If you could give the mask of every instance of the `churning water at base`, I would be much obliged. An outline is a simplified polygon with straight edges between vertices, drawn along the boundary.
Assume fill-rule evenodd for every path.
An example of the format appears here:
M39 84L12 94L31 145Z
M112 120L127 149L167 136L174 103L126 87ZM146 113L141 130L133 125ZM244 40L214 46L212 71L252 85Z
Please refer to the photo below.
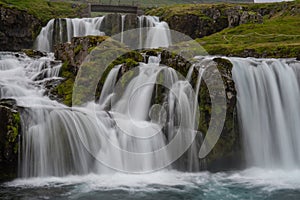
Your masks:
M289 199L294 200L299 199L300 193L300 171L263 170L254 168L243 171L235 172L217 173L213 174L208 172L194 173L185 173L174 171L162 171L149 174L137 175L128 174L98 175L92 174L84 176L70 176L62 178L55 177L20 179L0 185L0 199L22 198L26 196L26 199L103 199L112 200L123 199L127 200L138 199L143 199L147 200L156 199L167 200L171 199L176 200L186 199L191 200L214 200L218 199L223 200L259 200L263 199L270 200L276 200Z
M300 165L300 109L300 89L299 84L300 63L290 60L268 59L251 59L231 58L233 65L233 77L236 84L238 103L238 113L240 120L241 131L243 135L246 158L250 166L255 166L271 168L299 169Z

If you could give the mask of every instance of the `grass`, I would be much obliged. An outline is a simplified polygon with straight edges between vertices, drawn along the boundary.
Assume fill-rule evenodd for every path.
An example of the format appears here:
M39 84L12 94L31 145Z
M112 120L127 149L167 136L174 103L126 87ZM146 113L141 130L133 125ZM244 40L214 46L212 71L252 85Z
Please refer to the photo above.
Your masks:
M77 4L76 7L73 7L71 2L56 2L44 0L0 0L0 5L5 6L3 7L13 8L26 11L30 14L34 15L36 17L44 24L46 24L50 19L55 18L76 17L78 17L78 13L79 13L81 9L85 7L85 5L83 5Z
M263 18L263 23L250 22L233 28L227 28L214 34L198 39L196 39L209 54L216 55L224 55L243 56L243 52L247 56L244 51L252 51L258 57L295 57L300 54L300 0L297 0L293 2L270 3L256 4L239 4L249 13L255 13L259 10L263 10L267 11ZM196 15L203 19L209 17L204 14L204 10L211 7L220 10L221 14L227 17L226 10L237 6L234 4L219 3L221 4L206 4L184 5L172 5L155 9L149 10L147 14L160 16L164 21L172 20L172 16L181 17L185 15Z
M99 3L117 5L121 4L126 5L138 5L144 7L158 7L168 5L182 4L201 3L210 3L213 1L209 0L119 0L121 1L117 0L90 0L87 2L95 3ZM252 0L230 0L230 2L239 2L237 3L244 2L249 2ZM216 2L225 1L227 0L214 0L214 2Z
M197 40L208 52L209 54L230 55L239 55L246 50L252 50L259 56L264 54L267 57L296 57L300 52L300 13L295 15L286 15L286 13L281 13L269 19L265 19L263 24L255 24L253 23L245 24L232 28L228 28L222 31L206 37Z

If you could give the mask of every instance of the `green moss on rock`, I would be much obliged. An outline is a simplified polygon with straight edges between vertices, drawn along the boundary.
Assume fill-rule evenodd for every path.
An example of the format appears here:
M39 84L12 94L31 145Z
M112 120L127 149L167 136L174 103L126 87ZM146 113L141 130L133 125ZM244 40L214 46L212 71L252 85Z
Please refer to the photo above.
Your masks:
M55 55L56 54L58 58L64 61L60 74L65 79L61 84L57 86L55 90L61 99L63 103L69 106L74 105L79 105L88 101L99 98L101 89L110 70L116 65L123 64L124 73L128 69L137 66L139 62L143 61L143 56L139 53L135 51L130 51L121 44L116 41L112 40L105 36L89 36L87 37L83 37L73 38L71 44L67 43L57 47ZM107 63L110 59L115 59L111 63ZM75 79L79 72L80 73L77 79L75 84ZM96 85L97 88L90 87ZM75 90L75 95L73 95L73 90ZM94 97L90 95L94 93ZM101 42L106 41L105 44ZM123 55L119 57L118 55Z
M15 109L14 105L11 104L10 99L9 102L0 102L0 182L3 180L8 180L14 178L16 178L17 174L18 158L18 151L19 147L18 145L19 141L19 137L18 137L21 133L21 125L20 114Z

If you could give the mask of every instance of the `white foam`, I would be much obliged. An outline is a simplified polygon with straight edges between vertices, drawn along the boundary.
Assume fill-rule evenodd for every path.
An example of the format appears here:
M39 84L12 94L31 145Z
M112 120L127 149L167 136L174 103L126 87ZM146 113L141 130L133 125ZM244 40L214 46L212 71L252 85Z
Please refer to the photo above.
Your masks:
M181 185L188 186L197 186L194 184L205 184L209 178L209 173L205 172L201 173L183 173L175 171L160 171L155 173L143 174L130 174L118 173L101 175L93 174L82 176L53 177L41 177L25 179L17 179L11 182L4 184L9 187L27 187L31 188L38 187L58 187L72 185L82 184L86 190L90 190L90 191L99 189L104 190L122 189L151 190L159 190L160 188L163 190L164 187L169 187ZM158 185L162 187L157 187Z
M242 184L248 187L262 187L263 190L272 191L282 189L300 189L300 170L292 170L288 171L277 169L268 169L253 168L235 173L225 178L230 180L233 182Z

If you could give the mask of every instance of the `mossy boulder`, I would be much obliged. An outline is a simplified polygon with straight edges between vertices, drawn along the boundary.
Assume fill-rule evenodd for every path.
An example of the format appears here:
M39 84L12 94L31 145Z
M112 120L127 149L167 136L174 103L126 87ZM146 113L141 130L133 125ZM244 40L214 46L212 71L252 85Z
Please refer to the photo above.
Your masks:
M228 59L217 57L213 59L217 67L218 71L207 75L214 81L216 74L220 74L225 88L226 102L226 113L225 121L220 138L210 153L205 159L207 169L211 171L217 171L237 169L244 167L244 161L243 152L238 125L236 107L236 91L234 82L232 78L232 71L233 65ZM143 53L150 56L156 56L160 54L161 58L161 64L163 64L173 68L182 75L186 76L192 64L195 63L195 60L187 60L183 57L173 52L173 53L165 49L156 49L152 50L145 50ZM211 97L211 95L205 82L203 80L200 86L201 87L198 98L199 102L200 117L199 126L198 128L205 136L209 127L212 113ZM196 69L192 75L191 84L195 86L199 72ZM216 108L217 110L221 110L221 108Z
M71 43L65 43L56 46L55 51L56 58L63 61L63 65L60 74L65 80L54 89L53 93L59 98L56 98L68 106L81 104L95 98L99 98L104 81L110 69L112 69L115 65L122 64L122 72L124 73L133 67L138 65L138 62L143 62L143 57L139 52L129 50L120 43L111 39L106 36L89 36L85 37L76 37L72 39ZM81 85L77 88L76 95L76 102L72 102L74 82L80 68L82 73L78 82ZM105 61L115 57L115 54L122 55L106 66L104 65ZM97 88L89 88L90 85L97 85ZM93 93L95 96L86 95ZM105 41L106 41L104 45L99 45ZM99 76L102 72L102 78ZM92 82L94 81L99 81L96 83Z
M46 56L46 53L36 50L30 49L22 49L21 51L27 55L28 57L37 58L43 57Z
M0 182L4 180L9 180L17 177L18 158L19 142L19 136L21 133L21 126L20 115L16 107L16 102L11 99L2 100L0 102Z
M222 58L214 58L213 60L217 65L218 70L221 75L222 80L225 87L226 101L227 102L226 109L226 116L224 126L220 138L212 150L206 158L207 164L208 169L212 171L227 170L238 169L244 167L244 163L243 152L238 124L236 106L236 93L235 84L232 78L232 69L233 65L229 60ZM211 103L208 99L209 93L206 86L203 86L200 95L200 114L201 112L200 121L200 130L205 133L208 127L211 114ZM204 85L206 83L201 83Z
M29 14L25 11L14 9L6 8L0 5L0 51L17 51L24 48L31 48L36 37L42 25L40 21L34 16Z

